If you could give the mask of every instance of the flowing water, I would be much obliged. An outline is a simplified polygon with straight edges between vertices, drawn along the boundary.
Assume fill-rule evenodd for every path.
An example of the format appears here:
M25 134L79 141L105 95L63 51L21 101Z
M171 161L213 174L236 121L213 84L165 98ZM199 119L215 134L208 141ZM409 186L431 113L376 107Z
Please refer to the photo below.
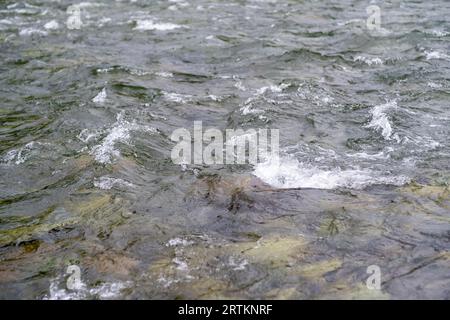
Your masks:
M180 298L318 299L331 298L450 298L450 104L450 3L446 1L301 1L261 0L237 1L187 0L151 1L137 0L82 2L63 0L31 0L22 2L0 0L0 297L37 299ZM193 127L193 120L218 129L276 128L280 130L280 156L255 165L175 165L171 159L173 129ZM380 7L380 28L368 30L366 8L372 4ZM380 267L381 289L366 285L371 265ZM77 265L81 272L75 286L67 286L67 267Z

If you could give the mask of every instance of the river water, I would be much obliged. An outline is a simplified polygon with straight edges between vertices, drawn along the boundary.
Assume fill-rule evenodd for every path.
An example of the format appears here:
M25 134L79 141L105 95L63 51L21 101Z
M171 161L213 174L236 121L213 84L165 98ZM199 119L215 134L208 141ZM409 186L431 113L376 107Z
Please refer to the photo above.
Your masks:
M84 2L60 0L31 0L26 2L0 1L0 298L57 299L161 298L350 299L450 298L450 103L450 3L446 1L298 1L264 0L236 1L186 0L152 1L136 0ZM171 133L178 128L192 129L194 121L202 121L204 126L222 129L279 128L280 156L254 165L175 165L171 159ZM379 7L380 23L374 30L367 25L369 5ZM365 283L370 276L379 276L380 287ZM68 265L78 267L81 273L67 274ZM67 278L76 277L75 286L68 286Z

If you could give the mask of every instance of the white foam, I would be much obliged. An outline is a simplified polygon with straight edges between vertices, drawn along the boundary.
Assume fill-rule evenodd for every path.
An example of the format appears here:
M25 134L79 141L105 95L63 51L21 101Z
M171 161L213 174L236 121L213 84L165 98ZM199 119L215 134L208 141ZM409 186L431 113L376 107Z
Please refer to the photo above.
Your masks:
M97 104L101 104L105 103L107 96L106 88L103 88L92 100L93 102Z
M450 33L442 30L433 30L425 32L435 36L440 37L444 37L450 34Z
M241 107L240 110L243 115L255 114L259 114L264 113L264 110L254 107L254 103L262 96L269 92L274 93L280 93L291 85L290 83L283 83L279 85L275 85L265 86L258 89L256 91L251 97L247 99ZM276 100L269 99L265 99L276 104Z
M279 85L272 85L263 87L256 90L256 95L262 95L269 91L276 93L280 93L281 92L285 89L289 87L291 85L288 83L283 83Z
M20 29L19 35L22 36L30 36L35 35L46 36L48 33L45 31L39 29L33 28L25 28L21 30Z
M365 152L361 152L350 154L349 154L346 156L353 157L370 160L375 159L387 159L390 157L389 153L387 153L383 151L381 151L381 152L373 154L370 154ZM389 150L387 147L387 150L391 151L393 150Z
M134 30L138 30L143 31L147 30L168 31L180 28L183 28L184 26L179 25L171 23L156 23L151 20L137 20L136 23Z
M166 244L166 246L170 247L179 246L186 246L190 245L194 243L193 241L187 240L180 238L172 238L174 239L170 239Z
M130 137L129 132L131 129L122 124L118 124L112 128L110 132L106 137L101 144L96 146L91 150L91 154L94 154L95 160L101 163L111 163L114 158L119 156L120 152L115 149L115 143L119 141L127 142Z
M77 136L77 138L81 141L85 143L87 143L91 140L96 138L103 132L100 130L95 130L83 129Z
M100 19L97 24L100 27L102 27L112 21L112 19L108 17L104 17Z
M241 80L235 75L232 76L232 78L237 81L236 82L234 85L238 90L243 91L247 91L247 89L243 84ZM222 77L223 79L227 79L227 77L225 76Z
M173 73L169 72L168 72L160 71L162 72L157 72L154 74L160 77L167 78L171 78L173 77Z
M145 75L149 74L149 72L142 70L137 69L129 68L124 67L124 68L121 67L120 69L125 71L132 75L142 76ZM100 68L96 69L96 72L99 73L105 73L105 74L113 71L116 70L116 67L109 67L105 68Z
M243 85L241 80L238 80L234 85L238 90L245 91L247 90L245 86Z
M163 92L164 98L169 101L180 103L186 103L192 101L193 96L184 94L180 94L171 92Z
M100 189L104 190L108 190L113 188L114 187L131 187L135 186L131 183L122 179L109 177L107 176L102 176L94 181L94 186Z
M11 4L10 4L6 6L7 10L0 10L1 13L9 13L13 12L18 14L31 15L36 14L40 12L40 8L37 6L31 5L25 2L19 2Z
M371 121L365 126L369 128L373 128L376 130L381 130L381 134L386 140L390 140L393 132L392 127L387 116L386 111L389 109L397 107L396 101L391 101L384 104L378 105L374 107L371 111L372 117Z
M362 62L370 66L375 65L379 65L383 64L383 60L380 58L379 57L371 58L366 57L362 56L356 56L354 59L355 62Z
M427 86L433 89L438 89L443 87L442 84L433 82L431 82L431 81L427 83Z
M70 291L64 288L59 288L58 282L55 280L50 283L49 292L49 294L44 297L43 300L81 300L86 298L88 296L84 293L84 289L83 291L78 290Z
M9 19L0 19L0 24L6 25L10 26L8 25L14 25L15 23L15 22Z
M115 148L115 144L118 142L129 144L130 132L138 130L152 133L156 133L156 129L150 127L139 125L134 122L130 122L123 119L123 114L119 113L117 116L117 120L110 130L108 135L103 139L102 143L95 146L91 149L91 153L94 157L96 161L103 164L107 164L112 162L114 158L120 156L120 152Z
M37 143L33 141L28 143L24 146L17 149L13 149L7 152L5 156L2 157L1 162L9 165L12 164L19 165L23 163L28 160L31 155L31 153L36 144Z
M132 75L140 76L144 76L149 74L151 73L143 70L135 69L128 69L128 72Z
M236 271L245 270L246 268L249 264L247 260L245 259L241 259L230 256L228 260L228 266L232 267L232 269Z
M189 269L188 264L184 261L177 257L176 257L172 259L172 261L176 266L176 268L177 270L187 272Z
M131 286L131 281L126 281L128 282L110 282L104 283L99 286L96 287L89 290L90 294L96 296L100 299L109 299L117 297L121 294L121 291Z
M177 283L181 281L180 279L171 279L163 276L163 275L160 275L160 276L157 280L164 288L168 288L169 287L173 284Z
M339 168L325 169L314 166L301 163L296 159L291 157L271 157L265 162L256 165L253 174L259 178L264 182L276 188L304 188L327 189L333 189L341 187L353 189L361 189L373 184L402 185L409 181L407 177L389 175L383 176L378 172L373 172L369 170L364 170L350 169L342 170Z
M218 102L222 101L222 97L210 94L210 95L207 96L208 98L216 102Z
M48 22L44 25L44 28L47 30L55 30L59 28L59 24L56 20L52 20Z
M240 109L240 110L243 115L256 114L264 113L264 110L263 110L256 108L253 107L254 98L250 98L248 99L247 99L243 106Z
M446 60L450 58L450 56L442 52L438 51L425 51L426 60L441 59L446 59Z
M96 72L99 73L108 73L113 70L115 69L111 67L107 67L109 68L100 68L96 69Z
M65 284L61 284L61 278L58 278L51 281L49 289L49 295L44 296L43 300L79 300L96 298L99 299L110 299L115 298L120 296L122 290L130 287L132 283L130 281L122 282L107 282L100 285L92 288L88 288L88 286L80 280L78 282L76 286L71 290L64 288Z
M85 1L87 2L83 2L72 5L73 7L80 8L80 9L83 8L95 7L104 6L104 4L96 2L91 2Z

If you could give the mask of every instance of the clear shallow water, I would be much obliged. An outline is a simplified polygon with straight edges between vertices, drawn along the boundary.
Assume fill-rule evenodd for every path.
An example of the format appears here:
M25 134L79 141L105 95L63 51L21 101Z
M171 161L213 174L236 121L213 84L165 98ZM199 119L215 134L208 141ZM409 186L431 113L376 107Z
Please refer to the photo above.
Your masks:
M373 3L381 7L381 32L369 32L365 25L367 1L153 1L112 1L80 3L82 27L74 31L66 28L68 1L0 2L0 10L0 176L0 297L5 298L388 298L449 298L449 244L450 110L449 5L446 1L420 2L380 1ZM280 157L255 166L179 166L172 164L170 134L179 127L192 128L194 119L203 121L204 127L231 128L280 128ZM76 290L65 289L66 267L72 264L80 266L83 285ZM379 265L382 273L382 291L366 289L368 265Z

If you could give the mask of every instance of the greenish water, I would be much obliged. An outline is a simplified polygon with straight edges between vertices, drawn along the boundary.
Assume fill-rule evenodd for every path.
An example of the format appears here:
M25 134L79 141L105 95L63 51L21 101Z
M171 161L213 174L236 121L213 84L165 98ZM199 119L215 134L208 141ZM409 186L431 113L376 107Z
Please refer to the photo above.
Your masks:
M0 0L0 298L53 299L173 299L242 298L305 299L348 298L361 299L450 298L450 189L450 51L450 4L446 1L174 1L102 1L78 3L81 22L78 29L68 29L68 7L78 1L33 1L21 2ZM276 128L280 130L280 162L272 160L256 165L174 165L170 158L173 129L192 128L194 120L214 128ZM380 6L381 30L369 31L366 25L368 5ZM367 289L367 268L373 264L381 268L381 290ZM66 287L68 265L80 266L82 285L73 291Z

